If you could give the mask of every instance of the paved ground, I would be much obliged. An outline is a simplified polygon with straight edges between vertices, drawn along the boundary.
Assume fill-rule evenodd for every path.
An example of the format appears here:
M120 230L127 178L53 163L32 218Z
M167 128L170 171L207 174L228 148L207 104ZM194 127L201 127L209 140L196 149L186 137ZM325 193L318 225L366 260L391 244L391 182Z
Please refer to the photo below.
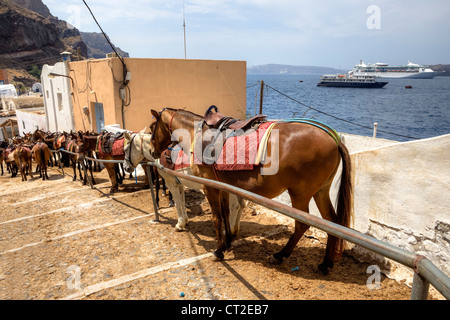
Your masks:
M369 275L366 271L370 264L360 263L346 253L327 277L315 271L322 259L326 242L309 231L302 239L290 258L279 266L271 266L266 258L283 247L290 235L293 225L280 222L277 214L250 203L243 215L240 235L223 262L212 262L211 255L216 243L208 204L202 193L187 190L189 223L187 232L174 232L177 216L174 208L168 208L167 198L161 198L160 223L153 223L154 215L149 191L142 189L142 180L128 179L115 195L109 194L110 184L105 170L95 174L99 182L93 190L79 181L73 182L71 175L63 175L52 167L49 172L50 180L43 181L36 177L22 183L20 177L11 178L9 174L0 177L0 299L143 299L192 300L265 299L273 300L374 299L409 299L410 287L382 276L379 290L370 290L366 285Z

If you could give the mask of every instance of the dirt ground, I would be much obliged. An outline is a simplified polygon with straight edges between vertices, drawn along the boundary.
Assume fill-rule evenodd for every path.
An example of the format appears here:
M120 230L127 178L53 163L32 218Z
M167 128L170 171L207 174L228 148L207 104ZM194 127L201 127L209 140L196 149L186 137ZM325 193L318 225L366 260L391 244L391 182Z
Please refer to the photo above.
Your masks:
M49 168L49 180L43 182L36 173L33 179L22 182L20 176L13 178L6 174L0 177L0 267L0 299L83 299L218 300L399 300L409 299L411 290L406 285L382 276L379 289L369 289L367 285L369 263L360 263L346 252L327 277L316 270L323 258L326 239L314 236L311 228L300 241L293 253L282 265L274 266L268 263L268 257L285 245L292 231L293 223L281 223L278 214L251 203L246 208L242 218L240 235L222 262L213 262L211 256L216 244L209 206L203 193L187 190L186 197L189 220L186 232L175 232L177 217L175 208L168 208L168 197L162 197L160 207L160 221L156 223L149 190L143 189L143 177L127 179L115 194L109 194L110 183L105 170L95 174L97 185L92 188L72 179L72 171L66 168L64 177L56 168Z

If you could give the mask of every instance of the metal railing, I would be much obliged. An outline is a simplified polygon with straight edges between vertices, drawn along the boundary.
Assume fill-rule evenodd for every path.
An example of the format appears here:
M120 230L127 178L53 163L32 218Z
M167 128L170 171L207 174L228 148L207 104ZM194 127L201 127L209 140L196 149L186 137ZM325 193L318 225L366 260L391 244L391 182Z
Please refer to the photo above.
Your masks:
M153 183L148 170L149 165L154 166L176 177L181 178L226 192L231 193L248 200L259 204L265 207L278 212L300 222L319 229L327 233L362 247L399 263L413 269L414 273L413 282L410 296L411 300L424 300L428 298L429 288L430 284L448 300L450 300L450 278L438 268L426 257L392 245L357 231L323 219L273 200L234 186L213 180L203 178L178 172L164 167L158 163L154 162L141 162L140 164L146 165L151 194L155 212L155 222L159 220L158 210L153 189ZM88 160L100 162L123 163L121 160L107 160L84 157ZM86 175L86 168L82 160L82 166ZM89 177L89 184L93 187ZM65 149L60 151L68 152Z

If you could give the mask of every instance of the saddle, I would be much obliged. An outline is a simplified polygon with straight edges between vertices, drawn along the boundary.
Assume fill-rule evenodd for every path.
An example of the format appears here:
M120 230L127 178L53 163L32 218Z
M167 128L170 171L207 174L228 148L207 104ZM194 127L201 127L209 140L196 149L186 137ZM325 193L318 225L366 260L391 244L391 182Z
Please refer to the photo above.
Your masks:
M190 162L188 157L183 151L182 147L173 142L166 150L162 152L160 159L160 164L167 168L172 170L176 170L191 166L190 165Z
M209 107L204 116L204 121L209 127L221 130L231 129L233 130L237 130L241 129L245 131L245 130L250 128L259 123L266 122L266 115L259 114L251 118L244 121L227 116L224 115L218 112L218 108L214 105ZM215 112L212 111L215 110Z
M98 151L102 154L106 154L116 156L124 154L124 141L123 132L114 133L106 132L97 137L97 146Z
M220 114L216 105L212 105L207 110L204 116L204 119L199 128L200 130L204 123L209 127L217 130L214 136L212 136L210 141L203 141L201 148L203 154L203 158L207 164L213 164L217 159L227 139L232 136L244 135L258 127L262 123L266 122L266 116L261 114L255 116L244 121ZM223 144L219 146L216 142L221 134L223 137ZM227 134L227 129L230 129Z
M114 143L118 140L123 139L123 132L119 132L115 134L107 132L102 135L101 145L102 151L106 154L111 154L113 151Z
M55 145L56 149L60 149L62 145L66 140L66 139L65 135L62 135L58 137L56 142Z

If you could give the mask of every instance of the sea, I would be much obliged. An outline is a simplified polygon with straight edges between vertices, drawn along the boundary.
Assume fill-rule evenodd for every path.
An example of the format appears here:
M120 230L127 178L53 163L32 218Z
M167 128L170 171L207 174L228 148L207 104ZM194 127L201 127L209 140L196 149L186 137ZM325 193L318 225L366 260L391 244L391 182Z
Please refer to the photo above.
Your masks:
M307 118L319 120L329 125L339 132L372 137L373 133L374 123L377 123L377 138L399 141L408 141L433 137L450 133L450 76L439 76L432 79L385 79L389 83L381 89L317 87L320 75L306 74L247 74L247 118L260 112L261 81L264 81L262 100L262 114L266 114L269 119Z

